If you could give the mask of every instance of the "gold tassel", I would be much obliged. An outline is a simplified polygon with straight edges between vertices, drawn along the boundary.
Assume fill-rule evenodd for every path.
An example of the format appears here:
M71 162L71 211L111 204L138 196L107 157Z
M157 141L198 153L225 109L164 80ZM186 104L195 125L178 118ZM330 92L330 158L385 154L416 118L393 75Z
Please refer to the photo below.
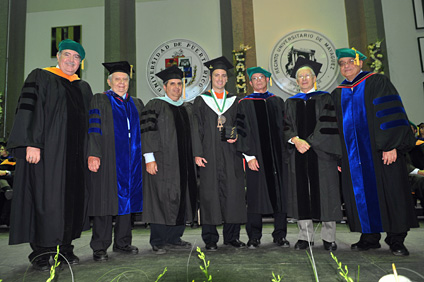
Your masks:
M314 88L316 92L317 90L317 84L315 80L314 84Z
M354 60L354 64L358 66L360 65L359 60L359 54L358 54L356 49L352 47L351 49L354 50L356 55Z
M134 78L133 77L133 65L130 65L130 79Z
M183 99L185 100L186 97L185 92L185 85L186 87L185 82L185 72L183 72Z
M272 87L272 77L270 77L270 87Z
M82 60L81 63L81 70L84 70L84 60Z

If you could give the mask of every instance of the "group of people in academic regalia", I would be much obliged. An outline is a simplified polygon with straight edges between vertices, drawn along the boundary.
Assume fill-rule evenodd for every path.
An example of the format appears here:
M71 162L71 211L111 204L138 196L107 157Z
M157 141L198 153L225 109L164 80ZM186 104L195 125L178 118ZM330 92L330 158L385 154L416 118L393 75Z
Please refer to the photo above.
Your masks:
M341 201L342 193L350 229L362 233L360 240L350 247L356 250L380 249L380 232L387 232L386 242L394 255L408 255L404 240L410 227L417 226L412 207L404 155L415 143L398 93L386 76L362 71L364 55L353 49L340 49L336 51L341 73L346 79L331 93L317 90L316 83L322 65L299 56L291 74L301 91L285 101L267 90L272 74L260 67L248 68L247 74L254 93L240 98L225 89L232 64L223 56L204 63L210 70L211 88L197 97L192 104L182 100L184 73L175 65L156 74L163 82L164 96L151 99L147 104L127 94L134 69L127 61L103 63L109 74L107 82L111 89L93 96L89 83L80 79L76 73L85 58L84 48L77 42L67 39L60 43L56 67L33 70L25 81L19 101L15 120L7 146L17 160L11 218L10 244L30 243L33 252L29 256L33 269L50 270L50 260L59 245L59 260L71 264L79 264L79 258L74 254L72 242L88 227L87 218L92 218L92 236L90 244L95 262L108 260L107 250L113 242L113 251L128 254L138 254L138 248L132 245L131 213L143 212L143 221L150 224L150 243L155 254L165 254L171 249L190 249L192 244L181 239L187 222L192 222L197 215L202 227L202 237L207 251L218 251L219 234L216 227L223 224L223 243L229 247L257 249L261 244L263 215L270 215L274 218L273 242L279 247L290 247L287 237L287 216L297 219L299 233L295 250L305 249L314 245L314 221L322 221L321 236L325 250L336 251L336 222L342 219ZM241 224L246 224L248 243L240 241Z

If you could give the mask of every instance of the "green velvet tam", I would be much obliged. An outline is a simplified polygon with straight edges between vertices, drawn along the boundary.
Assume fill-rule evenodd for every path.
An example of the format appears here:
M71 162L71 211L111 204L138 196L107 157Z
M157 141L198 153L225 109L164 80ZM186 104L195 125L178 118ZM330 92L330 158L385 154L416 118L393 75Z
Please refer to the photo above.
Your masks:
M265 75L265 77L269 78L271 77L271 73L267 71L261 67L252 67L247 69L247 73L249 77L249 80L251 80L251 76L256 73L260 73Z
M67 50L67 49L75 51L80 55L81 59L81 61L84 60L85 56L85 51L81 44L80 44L77 42L70 39L65 39L59 43L59 52L61 52L63 50Z
M336 54L338 61L340 58L349 57L355 58L357 53L359 56L359 60L364 60L368 58L360 52L352 49L346 48L339 48L341 49L336 49Z

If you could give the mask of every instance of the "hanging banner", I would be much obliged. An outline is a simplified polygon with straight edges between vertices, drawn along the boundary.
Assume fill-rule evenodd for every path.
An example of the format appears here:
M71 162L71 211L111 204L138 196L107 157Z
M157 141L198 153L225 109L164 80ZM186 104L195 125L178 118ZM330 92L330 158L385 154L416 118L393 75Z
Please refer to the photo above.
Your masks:
M235 73L236 93L239 94L246 94L247 90L246 79L245 72L246 74L246 52L252 47L242 45L240 45L240 50L233 50L233 57Z

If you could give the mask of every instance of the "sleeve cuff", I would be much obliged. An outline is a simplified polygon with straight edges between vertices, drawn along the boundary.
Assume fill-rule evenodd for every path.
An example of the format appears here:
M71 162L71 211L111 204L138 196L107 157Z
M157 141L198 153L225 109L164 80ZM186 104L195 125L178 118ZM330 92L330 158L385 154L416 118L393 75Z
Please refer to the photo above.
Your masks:
M288 140L288 144L289 143L293 145L295 144L292 142L292 138L298 137L299 136L295 136L291 138Z
M147 153L143 154L144 158L145 158L145 162L146 164L151 162L155 161L154 153L152 151L151 153Z
M250 162L248 161L252 160L257 158L254 156L249 156L245 154L243 154L243 155L247 162Z
M408 174L412 175L417 175L419 170L420 169L416 168Z

